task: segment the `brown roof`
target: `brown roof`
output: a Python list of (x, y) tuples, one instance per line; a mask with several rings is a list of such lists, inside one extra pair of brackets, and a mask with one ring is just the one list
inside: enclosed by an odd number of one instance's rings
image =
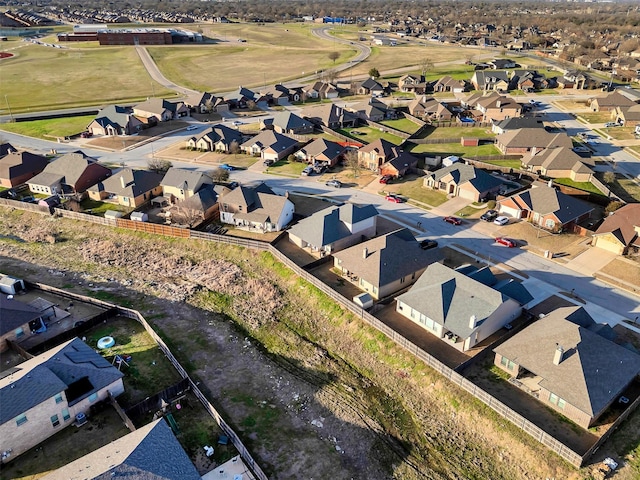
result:
[(597, 230), (594, 235), (601, 235), (609, 233), (613, 234), (618, 240), (626, 246), (632, 245), (634, 243), (638, 243), (638, 234), (636, 227), (640, 230), (640, 204), (627, 204), (614, 212), (608, 216)]
[(510, 148), (531, 148), (535, 147), (540, 148), (565, 147), (572, 148), (573, 144), (571, 138), (564, 133), (550, 133), (543, 129), (537, 128), (523, 128), (515, 130), (511, 130), (497, 136), (496, 139), (497, 143), (504, 145)]

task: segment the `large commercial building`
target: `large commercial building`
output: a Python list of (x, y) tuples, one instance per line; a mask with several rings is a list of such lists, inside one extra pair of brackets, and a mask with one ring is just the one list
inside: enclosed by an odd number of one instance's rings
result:
[(73, 33), (64, 33), (58, 34), (58, 41), (99, 41), (100, 45), (166, 45), (184, 43), (198, 43), (203, 41), (202, 34), (185, 30), (156, 28), (137, 28), (115, 29), (106, 28), (105, 25), (97, 25), (92, 29), (90, 25), (83, 25), (82, 28), (74, 28)]

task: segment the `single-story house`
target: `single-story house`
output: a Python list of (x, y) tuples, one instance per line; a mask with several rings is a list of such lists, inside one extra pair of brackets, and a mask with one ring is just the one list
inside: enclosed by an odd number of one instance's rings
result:
[(600, 226), (593, 235), (591, 245), (620, 255), (626, 254), (631, 247), (640, 248), (640, 204), (636, 203), (631, 203), (623, 206), (609, 215)]
[(281, 134), (288, 134), (301, 135), (313, 133), (314, 125), (312, 122), (308, 121), (289, 111), (283, 111), (273, 113), (273, 119), (267, 124), (263, 121), (261, 121), (261, 129), (270, 128)]
[(189, 108), (181, 101), (174, 102), (160, 98), (150, 98), (147, 100), (138, 104), (133, 107), (133, 112), (136, 117), (149, 119), (153, 118), (158, 122), (162, 122), (186, 116), (189, 114)]
[(195, 93), (183, 100), (184, 105), (190, 110), (198, 112), (202, 114), (206, 113), (228, 111), (228, 105), (222, 97), (217, 97), (209, 92), (203, 92), (201, 93)]
[(410, 114), (415, 117), (427, 120), (444, 121), (448, 121), (452, 119), (454, 115), (450, 110), (448, 106), (432, 97), (423, 96), (415, 99), (409, 103), (408, 108)]
[(114, 136), (121, 135), (130, 135), (136, 133), (142, 129), (144, 124), (141, 120), (134, 115), (133, 108), (115, 105), (110, 105), (100, 110), (93, 121), (88, 125), (87, 130), (94, 135)]
[(581, 307), (564, 307), (554, 311), (530, 325), (494, 349), (495, 355), (494, 364), (517, 380), (540, 402), (568, 418), (585, 429), (591, 427), (613, 402), (615, 402), (640, 372), (640, 355), (619, 345), (600, 333), (604, 329)]
[(333, 129), (338, 129), (348, 127), (355, 127), (358, 123), (358, 119), (356, 115), (333, 103), (315, 106), (305, 108), (302, 113), (304, 118), (305, 118), (316, 124), (324, 126)]
[(146, 203), (152, 198), (162, 194), (163, 189), (160, 184), (163, 178), (162, 174), (146, 170), (136, 170), (129, 168), (123, 168), (115, 173), (110, 177), (88, 188), (87, 192), (90, 198), (97, 201), (102, 201), (106, 200), (115, 202), (122, 206), (136, 208)]
[(240, 186), (223, 196), (220, 202), (220, 218), (223, 223), (232, 224), (238, 227), (263, 233), (280, 231), (292, 221), (295, 208), (294, 204), (289, 200), (288, 195), (282, 196), (276, 195), (266, 184), (262, 183), (254, 187)]
[(525, 128), (536, 128), (545, 129), (544, 121), (538, 117), (512, 117), (501, 120), (492, 122), (492, 132), (499, 135), (509, 131)]
[(303, 98), (318, 99), (333, 99), (339, 97), (339, 92), (336, 86), (332, 84), (327, 82), (317, 81), (310, 85), (302, 88)]
[(464, 274), (439, 263), (431, 263), (409, 291), (397, 297), (396, 311), (460, 351), (467, 351), (518, 317), (522, 310), (521, 303), (502, 292)]
[(375, 236), (376, 230), (376, 219), (378, 212), (373, 205), (357, 205), (348, 203), (341, 206), (333, 206), (319, 211), (300, 221), (289, 230), (289, 240), (300, 248), (309, 248), (313, 251), (328, 254), (347, 248), (362, 241), (363, 238)]
[(369, 78), (361, 82), (355, 83), (352, 87), (354, 94), (359, 95), (370, 95), (376, 97), (380, 97), (384, 95), (386, 90), (379, 82), (372, 78)]
[(433, 86), (433, 91), (437, 93), (461, 93), (465, 91), (466, 87), (466, 82), (463, 80), (457, 80), (448, 75), (439, 79)]
[(271, 160), (278, 161), (293, 153), (298, 148), (298, 141), (292, 137), (269, 130), (265, 130), (240, 145), (240, 148), (244, 153), (255, 156), (260, 156), (262, 160)]
[(344, 147), (338, 143), (327, 140), (323, 138), (317, 138), (293, 154), (298, 158), (310, 164), (317, 163), (323, 164), (329, 166), (335, 166), (345, 151), (345, 147)]
[(3, 451), (10, 451), (11, 458), (15, 458), (64, 428), (73, 424), (77, 413), (88, 413), (90, 406), (108, 398), (109, 393), (116, 397), (124, 392), (123, 379), (124, 374), (93, 349), (76, 337), (16, 366), (11, 373), (0, 378), (0, 436), (3, 440)]
[(0, 186), (10, 188), (25, 183), (38, 174), (41, 173), (48, 164), (48, 160), (46, 157), (28, 152), (11, 152), (0, 158)]
[(207, 129), (197, 136), (192, 137), (187, 140), (187, 148), (205, 151), (216, 151), (228, 153), (231, 152), (231, 145), (235, 142), (239, 148), (243, 140), (243, 134), (237, 130), (221, 124), (220, 124)]
[(569, 178), (576, 182), (588, 182), (593, 174), (590, 165), (593, 163), (588, 159), (581, 157), (572, 150), (566, 147), (559, 147), (557, 148), (550, 148), (537, 152), (530, 152), (522, 157), (522, 165), (524, 169), (550, 178)]
[(443, 256), (440, 249), (423, 250), (413, 234), (407, 228), (402, 228), (334, 253), (334, 266), (343, 276), (376, 299), (384, 298), (406, 288), (414, 283), (431, 263), (442, 260)]
[(515, 130), (511, 130), (497, 136), (496, 139), (496, 147), (500, 150), (503, 155), (507, 155), (518, 154), (523, 155), (530, 152), (538, 153), (541, 149), (561, 147), (573, 148), (573, 143), (570, 137), (565, 133), (552, 133), (540, 128), (522, 128)]
[(613, 91), (602, 97), (597, 97), (589, 99), (588, 103), (591, 110), (595, 112), (610, 112), (615, 111), (617, 107), (626, 108), (637, 104), (617, 91)]
[(423, 185), (426, 187), (441, 191), (448, 195), (461, 197), (469, 200), (475, 202), (494, 196), (500, 189), (502, 182), (499, 178), (489, 174), (482, 170), (473, 166), (458, 162), (430, 173), (424, 178)]
[(523, 192), (498, 200), (496, 207), (500, 214), (506, 215), (516, 218), (525, 219), (530, 222), (552, 231), (559, 231), (570, 227), (589, 218), (594, 209), (590, 204), (565, 194), (550, 186), (536, 186)]
[(111, 176), (112, 170), (98, 163), (96, 159), (88, 156), (82, 152), (78, 151), (60, 156), (45, 167), (41, 173), (30, 179), (27, 183), (31, 192), (49, 195), (67, 193), (83, 193), (90, 187)]
[(617, 107), (615, 111), (612, 114), (612, 119), (613, 119), (629, 127), (636, 126), (640, 125), (640, 104), (636, 104), (629, 107)]

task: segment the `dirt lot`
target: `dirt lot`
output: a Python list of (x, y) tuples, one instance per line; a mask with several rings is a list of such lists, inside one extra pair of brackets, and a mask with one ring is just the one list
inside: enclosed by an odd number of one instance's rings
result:
[[(271, 478), (490, 478), (494, 479), (547, 478), (579, 479), (584, 477), (540, 445), (466, 395), (397, 346), (353, 317), (273, 260), (268, 254), (203, 242), (161, 238), (109, 229), (60, 219), (44, 222), (40, 216), (0, 209), (0, 262), (7, 273), (94, 294), (97, 287), (114, 301), (135, 304), (168, 342), (172, 351), (234, 427)], [(59, 241), (54, 244), (7, 238), (38, 229), (54, 229)], [(619, 459), (636, 447), (627, 441), (609, 451)], [(619, 480), (633, 479), (631, 470), (618, 475)], [(629, 424), (637, 430), (640, 414), (635, 414)]]
[(123, 136), (106, 136), (94, 138), (87, 142), (87, 146), (103, 148), (115, 150), (119, 150), (127, 148), (156, 136), (161, 135), (176, 130), (182, 129), (188, 125), (186, 122), (175, 120), (176, 121), (165, 122), (161, 123), (154, 127), (140, 131), (137, 135)]

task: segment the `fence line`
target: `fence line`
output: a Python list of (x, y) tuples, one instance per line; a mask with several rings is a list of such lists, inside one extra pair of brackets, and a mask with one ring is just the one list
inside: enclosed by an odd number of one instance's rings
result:
[(397, 136), (405, 140), (411, 137), (411, 134), (396, 129), (374, 121), (370, 120), (364, 120), (364, 123), (371, 128), (375, 128), (392, 134)]

